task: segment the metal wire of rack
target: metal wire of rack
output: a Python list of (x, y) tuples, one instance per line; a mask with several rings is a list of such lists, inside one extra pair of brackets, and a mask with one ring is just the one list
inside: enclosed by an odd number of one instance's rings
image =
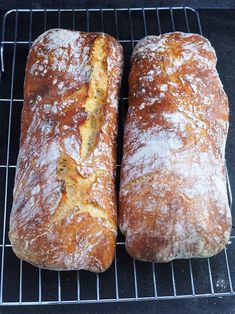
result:
[(130, 258), (125, 250), (123, 236), (118, 235), (117, 249), (114, 261), (109, 270), (101, 274), (93, 274), (85, 271), (55, 272), (39, 269), (16, 258), (12, 251), (8, 236), (8, 221), (11, 208), (16, 160), (18, 152), (20, 130), (20, 117), (23, 100), (23, 79), (26, 60), (29, 49), (34, 39), (45, 30), (54, 27), (60, 27), (74, 30), (89, 31), (103, 31), (109, 33), (117, 38), (123, 46), (126, 63), (124, 69), (123, 81), (120, 98), (117, 170), (117, 185), (118, 187), (120, 164), (122, 153), (122, 140), (124, 120), (127, 108), (127, 89), (128, 63), (131, 52), (134, 46), (139, 39), (147, 35), (154, 35), (177, 30), (202, 34), (202, 30), (198, 11), (188, 7), (165, 7), (163, 8), (131, 8), (109, 9), (17, 9), (8, 11), (3, 17), (2, 38), (0, 51), (2, 76), (0, 87), (0, 198), (0, 205), (2, 209), (0, 216), (0, 247), (1, 251), (0, 260), (0, 305), (20, 305), (113, 302), (123, 301), (171, 299), (234, 295), (235, 275), (235, 256), (232, 252), (235, 244), (235, 236), (231, 236), (228, 246), (216, 256), (208, 259), (200, 259), (178, 260), (165, 264), (143, 263)]

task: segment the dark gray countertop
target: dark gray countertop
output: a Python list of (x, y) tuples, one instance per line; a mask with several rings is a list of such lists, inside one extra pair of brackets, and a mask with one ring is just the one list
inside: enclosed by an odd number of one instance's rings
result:
[(151, 313), (160, 314), (199, 314), (235, 314), (235, 298), (227, 297), (226, 299), (222, 298), (210, 298), (200, 299), (159, 301), (135, 302), (131, 302), (116, 304), (111, 303), (107, 304), (71, 305), (45, 306), (9, 307), (8, 308), (4, 307), (0, 310), (0, 314), (55, 314), (70, 314), (74, 313), (91, 314), (113, 314), (117, 313), (130, 314), (147, 314)]
[[(235, 313), (235, 297), (224, 297), (222, 298), (209, 298), (161, 301), (141, 302), (132, 302), (103, 304), (43, 306), (5, 307), (0, 307), (0, 313), (67, 313), (151, 313), (177, 313), (184, 314), (188, 313), (192, 314), (201, 313), (212, 313), (229, 314)], [(231, 125), (228, 139), (227, 152), (227, 157), (228, 165), (233, 191), (235, 191), (235, 161), (234, 157), (235, 145), (234, 134), (235, 122), (233, 123), (235, 108), (235, 90), (233, 85), (235, 69), (235, 10), (207, 10), (199, 9), (204, 34), (211, 41), (217, 52), (218, 58), (218, 68), (226, 91), (230, 100), (231, 118)], [(0, 9), (4, 10), (17, 7), (20, 8), (47, 8), (58, 7), (62, 8), (103, 7), (115, 7), (158, 6), (158, 1), (134, 1), (130, 0), (108, 1), (82, 1), (68, 0), (65, 2), (60, 0), (54, 1), (22, 1), (11, 0), (11, 2), (3, 0), (0, 3)], [(178, 6), (186, 5), (196, 8), (214, 7), (215, 8), (235, 7), (235, 2), (231, 0), (223, 1), (176, 1), (161, 1), (161, 6), (167, 6), (171, 5)]]
[(83, 8), (108, 7), (112, 8), (117, 7), (143, 7), (141, 6), (147, 7), (154, 6), (152, 7), (161, 6), (190, 6), (194, 8), (230, 8), (235, 7), (235, 0), (188, 0), (190, 1), (182, 0), (163, 0), (159, 1), (153, 0), (98, 0), (55, 0), (17, 0), (0, 0), (0, 9), (21, 8)]

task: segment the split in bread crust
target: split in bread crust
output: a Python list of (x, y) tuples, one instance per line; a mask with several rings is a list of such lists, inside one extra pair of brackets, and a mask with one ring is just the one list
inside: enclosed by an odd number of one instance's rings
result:
[(39, 267), (56, 270), (84, 269), (96, 272), (101, 272), (108, 268), (112, 262), (115, 250), (117, 229), (116, 216), (115, 174), (118, 93), (121, 79), (123, 57), (121, 45), (112, 37), (107, 34), (75, 32), (59, 29), (52, 29), (41, 35), (34, 43), (30, 51), (27, 62), (24, 91), (24, 104), (22, 114), (20, 150), (18, 158), (14, 191), (14, 197), (11, 215), (9, 236), (13, 249), (17, 256)]

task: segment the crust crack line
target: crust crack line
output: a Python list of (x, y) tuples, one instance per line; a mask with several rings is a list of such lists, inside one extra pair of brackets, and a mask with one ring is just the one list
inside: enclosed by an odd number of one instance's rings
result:
[[(65, 218), (70, 216), (73, 212), (79, 215), (83, 213), (87, 213), (94, 218), (100, 218), (102, 221), (102, 225), (108, 228), (112, 231), (116, 233), (116, 230), (114, 222), (110, 221), (110, 217), (106, 211), (102, 207), (97, 204), (92, 202), (90, 198), (91, 194), (90, 191), (93, 185), (102, 172), (102, 170), (96, 170), (91, 174), (85, 178), (78, 173), (76, 161), (66, 154), (61, 153), (58, 163), (57, 172), (58, 178), (61, 182), (61, 199), (57, 209), (49, 224), (59, 222)], [(103, 110), (107, 97), (108, 86), (107, 63), (108, 48), (107, 41), (104, 37), (100, 36), (95, 39), (95, 40), (91, 49), (90, 57), (90, 61), (92, 68), (88, 91), (88, 96), (83, 106), (88, 116), (85, 122), (80, 128), (81, 142), (81, 162), (87, 158), (92, 152), (95, 149), (102, 126)]]
[(88, 115), (86, 122), (80, 127), (80, 132), (82, 141), (81, 148), (81, 157), (83, 160), (87, 158), (89, 154), (93, 151), (97, 143), (98, 137), (101, 130), (102, 122), (103, 108), (105, 104), (107, 97), (108, 84), (107, 65), (107, 43), (105, 37), (97, 37), (94, 42), (92, 47), (91, 54), (91, 60), (92, 70), (90, 79), (88, 92), (88, 96), (84, 105), (84, 109)]

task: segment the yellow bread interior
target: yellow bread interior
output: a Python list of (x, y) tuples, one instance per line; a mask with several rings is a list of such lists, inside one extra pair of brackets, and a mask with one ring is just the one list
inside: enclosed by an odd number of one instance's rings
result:
[(82, 177), (77, 170), (77, 166), (76, 162), (69, 155), (64, 154), (60, 156), (58, 167), (58, 179), (62, 181), (62, 196), (57, 210), (51, 222), (60, 221), (65, 218), (70, 216), (74, 212), (78, 211), (80, 213), (89, 213), (91, 217), (98, 218), (102, 218), (105, 220), (104, 225), (112, 229), (112, 225), (108, 220), (109, 218), (107, 214), (102, 208), (97, 205), (92, 204), (89, 199), (90, 193), (90, 189), (92, 185), (101, 172), (97, 171), (94, 172), (87, 178)]
[[(103, 210), (100, 206), (91, 202), (90, 197), (90, 190), (92, 185), (103, 171), (99, 170), (95, 170), (89, 177), (85, 178), (81, 176), (77, 169), (77, 164), (75, 160), (66, 154), (62, 153), (60, 157), (57, 169), (58, 179), (62, 181), (62, 196), (58, 207), (55, 214), (50, 222), (60, 221), (65, 218), (70, 216), (73, 212), (86, 213), (95, 218), (100, 218), (104, 219), (103, 225), (114, 231), (116, 231), (115, 225), (110, 221), (107, 212)], [(106, 64), (107, 55), (105, 51), (106, 40), (102, 37), (98, 37), (94, 42), (91, 51), (91, 60), (92, 70), (89, 85), (88, 96), (84, 105), (84, 108), (88, 115), (87, 119), (84, 124), (80, 127), (80, 132), (82, 141), (81, 150), (81, 159), (85, 160), (94, 149), (97, 143), (97, 139), (102, 126), (102, 108), (105, 103), (106, 99), (108, 83)]]
[(105, 103), (107, 95), (108, 81), (106, 66), (107, 54), (105, 50), (106, 42), (105, 37), (98, 37), (94, 42), (91, 52), (91, 63), (93, 68), (90, 80), (88, 93), (88, 97), (84, 105), (84, 108), (88, 115), (86, 122), (80, 127), (80, 132), (82, 140), (81, 151), (81, 156), (83, 160), (92, 152), (96, 145), (98, 135), (101, 129), (102, 121), (102, 108)]

